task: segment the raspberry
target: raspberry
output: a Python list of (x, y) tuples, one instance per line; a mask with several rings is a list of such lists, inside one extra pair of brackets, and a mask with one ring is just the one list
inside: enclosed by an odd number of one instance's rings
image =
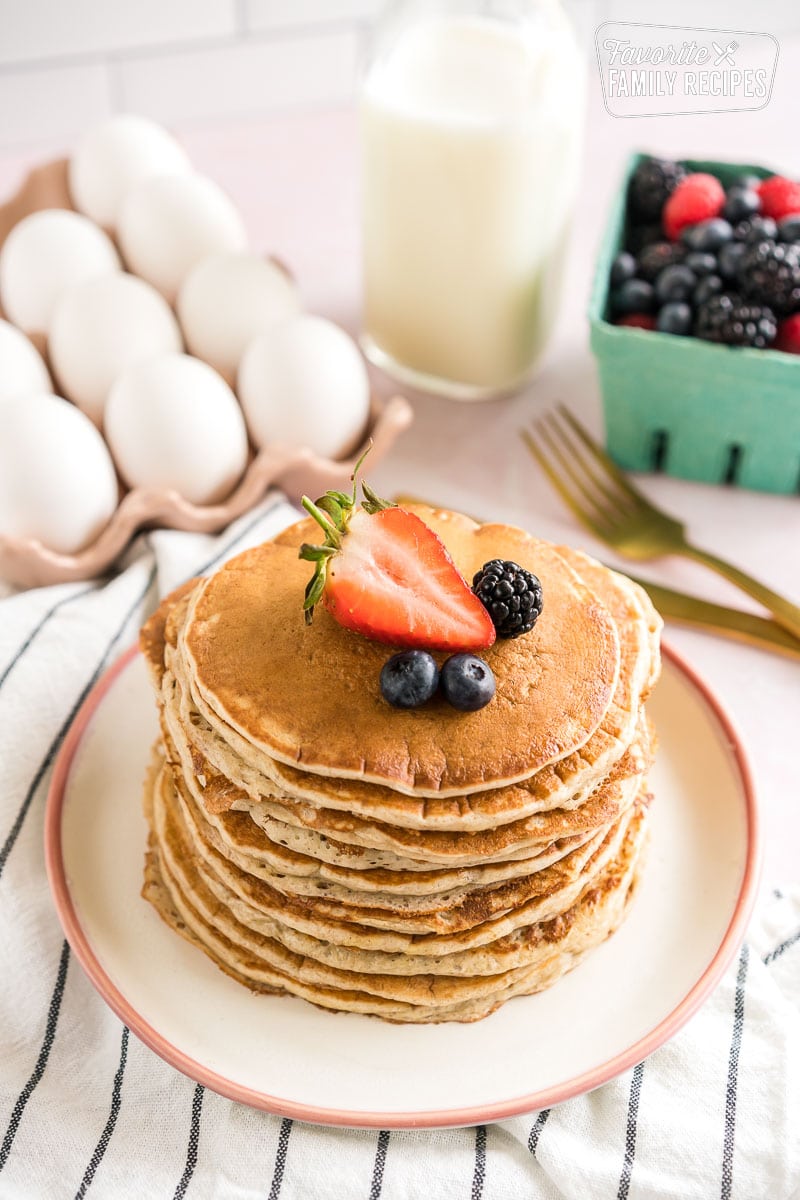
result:
[(777, 220), (794, 213), (800, 213), (800, 183), (781, 176), (776, 175), (762, 182), (758, 190), (762, 206), (762, 213)]
[(654, 330), (656, 326), (656, 322), (655, 318), (652, 314), (642, 313), (632, 313), (619, 317), (614, 323), (623, 326), (650, 330)]
[(671, 240), (676, 240), (684, 228), (717, 216), (721, 213), (726, 197), (722, 184), (713, 176), (703, 173), (695, 173), (688, 176), (679, 183), (666, 202), (662, 216), (664, 231)]
[(774, 349), (793, 354), (800, 354), (800, 313), (796, 313), (779, 323), (777, 337), (774, 345)]

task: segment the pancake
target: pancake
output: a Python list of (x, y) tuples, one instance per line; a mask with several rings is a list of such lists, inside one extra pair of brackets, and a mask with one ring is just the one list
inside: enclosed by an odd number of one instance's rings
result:
[(244, 792), (250, 803), (290, 796), (349, 813), (372, 816), (411, 829), (473, 830), (488, 829), (553, 807), (574, 808), (581, 806), (625, 752), (636, 734), (641, 702), (648, 693), (657, 667), (660, 620), (642, 590), (625, 578), (587, 559), (587, 566), (594, 570), (593, 581), (618, 626), (621, 649), (620, 669), (612, 701), (599, 728), (580, 751), (537, 773), (533, 778), (508, 787), (493, 788), (471, 796), (413, 798), (383, 786), (345, 779), (333, 779), (287, 767), (254, 748), (233, 729), (227, 729), (225, 737), (207, 721), (216, 718), (200, 698), (198, 709), (178, 644), (189, 604), (185, 600), (167, 608), (167, 614), (153, 619), (166, 620), (170, 635), (163, 649), (169, 673), (163, 683), (165, 707), (176, 711), (192, 747), (227, 782), (213, 797), (217, 811), (237, 803)]
[(442, 962), (465, 951), (493, 945), (529, 926), (553, 918), (566, 910), (619, 856), (624, 840), (633, 835), (641, 845), (647, 805), (645, 796), (610, 829), (596, 836), (557, 871), (542, 872), (536, 894), (507, 911), (483, 920), (478, 905), (467, 907), (477, 923), (440, 921), (436, 932), (420, 932), (425, 920), (409, 921), (401, 932), (362, 923), (375, 919), (376, 910), (348, 908), (346, 921), (330, 917), (331, 903), (295, 903), (266, 887), (257, 893), (258, 906), (234, 892), (227, 881), (236, 876), (216, 853), (197, 853), (195, 845), (196, 831), (167, 774), (157, 768), (153, 777), (149, 822), (159, 848), (173, 864), (173, 872), (183, 873), (191, 863), (192, 873), (244, 926), (291, 943), (298, 936), (308, 937), (319, 948), (314, 956), (338, 955), (340, 964), (345, 961), (344, 952), (366, 951), (402, 963), (411, 971), (427, 968), (415, 966), (413, 960), (431, 958)]
[(271, 542), (239, 555), (191, 594), (181, 644), (195, 700), (201, 697), (215, 726), (234, 731), (268, 757), (310, 773), (373, 781), (412, 795), (466, 794), (524, 778), (580, 749), (599, 725), (611, 702), (619, 670), (619, 640), (611, 614), (550, 545), (505, 525), (479, 525), (461, 516), (428, 510), (423, 518), (441, 537), (465, 577), (470, 578), (490, 556), (513, 559), (540, 576), (546, 598), (545, 610), (530, 635), (517, 639), (500, 639), (484, 653), (498, 683), (494, 702), (474, 714), (457, 712), (440, 697), (418, 710), (388, 712), (376, 683), (388, 649), (341, 628), (321, 606), (311, 627), (304, 623), (300, 601), (308, 575), (308, 564), (297, 557), (300, 543), (314, 537), (314, 522), (300, 522)]
[(410, 830), (336, 810), (322, 809), (288, 796), (252, 804), (241, 789), (231, 809), (216, 806), (220, 793), (228, 797), (232, 786), (201, 754), (180, 738), (183, 731), (164, 713), (165, 739), (181, 762), (182, 776), (210, 825), (224, 843), (248, 855), (269, 857), (276, 847), (285, 847), (320, 861), (364, 869), (378, 867), (409, 872), (428, 870), (433, 866), (472, 866), (532, 858), (557, 840), (583, 835), (618, 818), (639, 790), (641, 778), (651, 763), (650, 734), (643, 720), (636, 740), (606, 779), (579, 808), (552, 810), (478, 832), (446, 832)]
[[(489, 968), (492, 954), (501, 971), (477, 974), (469, 973), (469, 953), (453, 960), (462, 974), (441, 974), (429, 969), (434, 960), (426, 960), (424, 973), (385, 972), (386, 957), (360, 956), (359, 965), (373, 970), (331, 966), (304, 952), (297, 953), (273, 938), (240, 924), (203, 884), (186, 850), (175, 840), (163, 818), (164, 811), (156, 799), (155, 809), (161, 838), (152, 840), (144, 892), (166, 920), (201, 948), (221, 967), (256, 990), (284, 991), (337, 1010), (370, 1013), (399, 1021), (473, 1020), (485, 1015), (511, 996), (540, 990), (573, 966), (591, 946), (606, 938), (622, 917), (632, 887), (645, 826), (643, 818), (628, 830), (618, 855), (565, 913), (522, 930), (515, 938), (497, 942), (491, 951), (479, 951), (475, 964)], [(172, 848), (171, 859), (163, 851)]]
[(467, 579), (489, 558), (510, 557), (540, 575), (546, 606), (531, 634), (499, 641), (484, 654), (498, 679), (495, 699), (479, 713), (456, 712), (438, 697), (415, 711), (392, 710), (381, 697), (377, 677), (391, 649), (341, 629), (320, 606), (310, 628), (302, 620), (302, 597), (309, 569), (296, 552), (314, 526), (302, 521), (267, 544), (238, 556), (209, 580), (192, 580), (164, 601), (142, 630), (141, 642), (159, 709), (160, 732), (145, 785), (144, 805), (150, 829), (143, 892), (160, 916), (232, 978), (258, 992), (299, 997), (327, 1009), (414, 1023), (478, 1020), (512, 998), (549, 987), (619, 926), (635, 891), (648, 834), (647, 781), (655, 740), (643, 705), (658, 677), (660, 620), (642, 589), (579, 552), (547, 544), (507, 526), (477, 524), (456, 514), (420, 508), (419, 515), (439, 533)]

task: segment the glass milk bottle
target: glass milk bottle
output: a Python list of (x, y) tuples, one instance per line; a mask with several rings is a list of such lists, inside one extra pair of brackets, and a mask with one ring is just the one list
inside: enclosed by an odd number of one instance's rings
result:
[(512, 390), (531, 372), (544, 347), (555, 316), (566, 240), (579, 177), (584, 100), (584, 64), (569, 24), (557, 0), (404, 0), (390, 5), (375, 29), (361, 92), (362, 188), (364, 255), (364, 350), (371, 360), (405, 383), (465, 400), (481, 399)]

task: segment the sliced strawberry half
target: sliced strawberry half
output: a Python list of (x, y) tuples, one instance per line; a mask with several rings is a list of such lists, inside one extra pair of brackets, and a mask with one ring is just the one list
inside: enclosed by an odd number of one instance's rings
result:
[(339, 624), (366, 637), (400, 647), (448, 651), (482, 649), (493, 644), (496, 634), (490, 615), (462, 577), (439, 536), (415, 514), (381, 500), (364, 484), (364, 506), (356, 508), (355, 489), (351, 498), (340, 492), (329, 493), (314, 504), (305, 496), (302, 504), (327, 533), (324, 546), (302, 545), (300, 557), (316, 563), (316, 570), (306, 590), (306, 619), (310, 622), (315, 605), (321, 602)]

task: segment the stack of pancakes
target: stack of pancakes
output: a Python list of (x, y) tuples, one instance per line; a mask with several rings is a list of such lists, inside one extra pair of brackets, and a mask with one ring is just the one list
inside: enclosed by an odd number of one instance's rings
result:
[(346, 631), (320, 606), (310, 627), (303, 622), (302, 599), (310, 565), (298, 559), (299, 544), (311, 536), (313, 523), (306, 520), (233, 560), (209, 580), (195, 580), (166, 600), (141, 633), (157, 697), (162, 729), (144, 791), (150, 834), (143, 893), (165, 920), (235, 979), (258, 991), (296, 995), (326, 1008), (371, 1014), (401, 1022), (469, 1021), (485, 1016), (509, 998), (548, 987), (619, 926), (635, 889), (646, 832), (652, 737), (642, 705), (659, 673), (659, 619), (642, 589), (578, 552), (544, 542), (505, 525), (479, 525), (457, 514), (418, 507), (417, 513), (439, 534), (467, 580), (490, 558), (512, 559), (540, 576), (545, 610), (532, 632), (484, 651), (498, 681), (495, 699), (478, 713), (457, 712), (438, 697), (415, 711), (394, 710), (381, 697), (378, 674), (391, 649)]

